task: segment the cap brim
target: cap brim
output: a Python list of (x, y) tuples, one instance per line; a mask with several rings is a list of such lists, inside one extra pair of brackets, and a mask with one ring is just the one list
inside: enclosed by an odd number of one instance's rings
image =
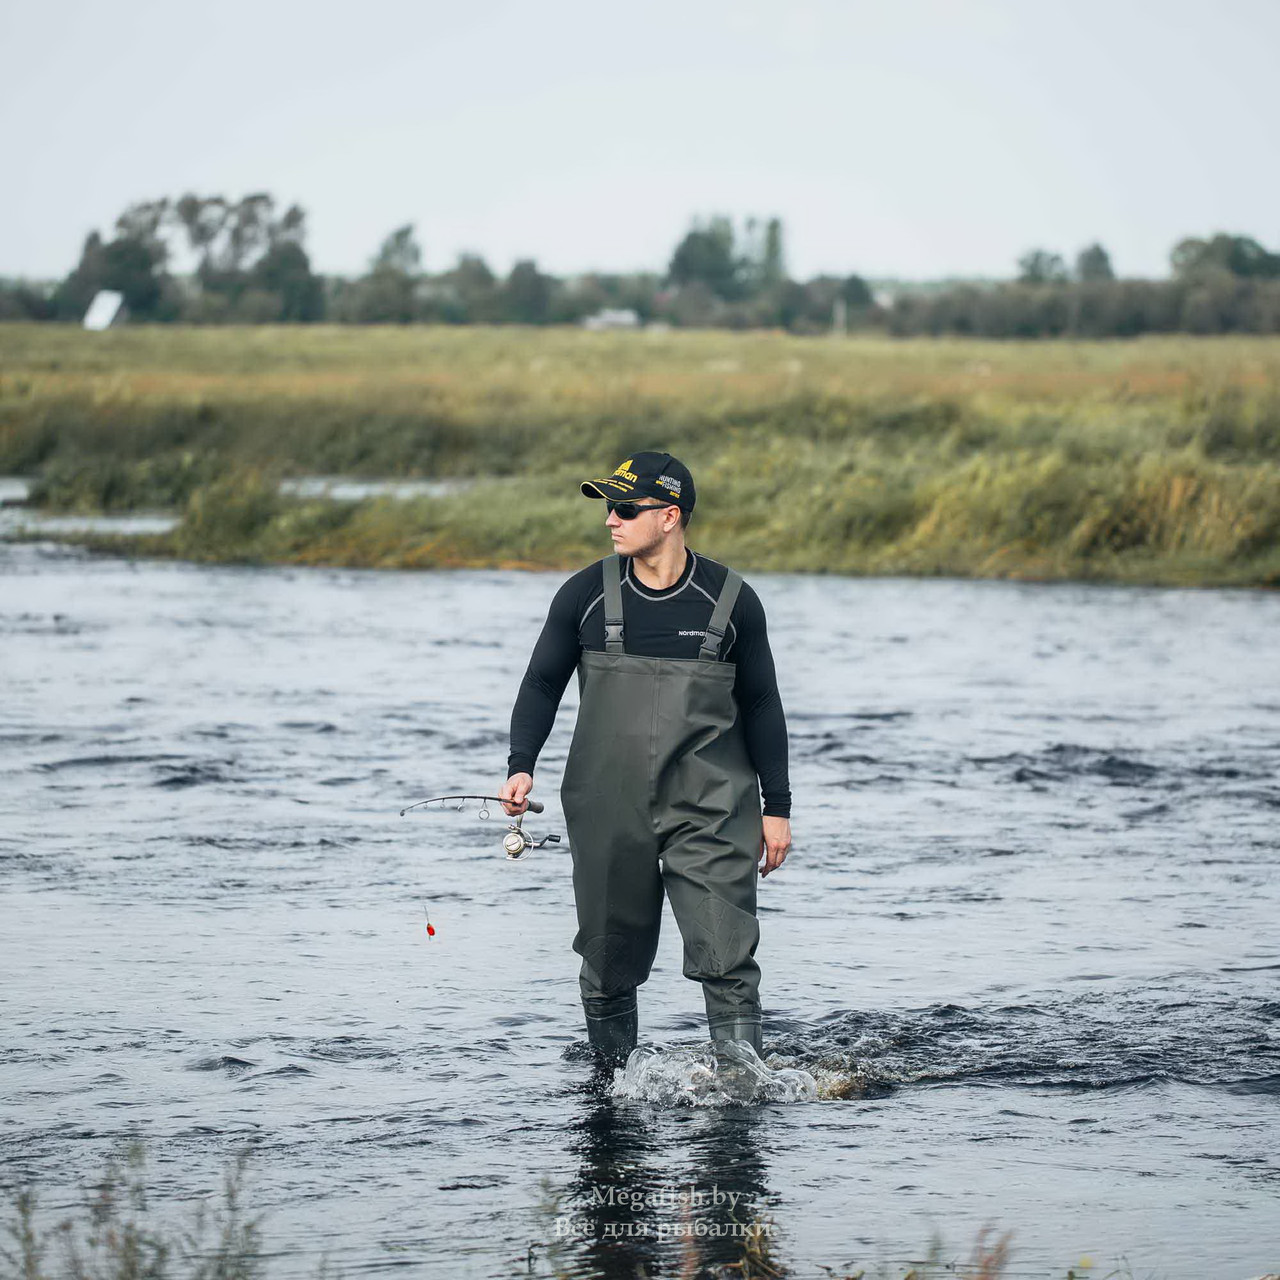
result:
[(580, 486), (582, 494), (590, 498), (627, 498), (635, 495), (635, 486), (629, 483), (612, 479), (601, 479), (592, 481), (583, 481)]

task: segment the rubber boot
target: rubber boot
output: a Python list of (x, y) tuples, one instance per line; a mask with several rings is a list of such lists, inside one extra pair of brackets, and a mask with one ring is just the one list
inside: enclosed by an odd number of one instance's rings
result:
[(638, 1018), (636, 992), (632, 990), (619, 995), (610, 997), (586, 997), (582, 999), (589, 1042), (602, 1062), (609, 1065), (624, 1065), (630, 1053), (636, 1046), (638, 1034)]
[(725, 1040), (733, 1040), (744, 1041), (750, 1044), (758, 1057), (763, 1057), (762, 1027), (759, 1021), (740, 1019), (732, 1021), (714, 1024), (710, 1028), (712, 1041)]

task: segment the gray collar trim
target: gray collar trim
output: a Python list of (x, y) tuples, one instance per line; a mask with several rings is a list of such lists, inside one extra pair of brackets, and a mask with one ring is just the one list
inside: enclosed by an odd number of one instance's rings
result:
[(623, 582), (639, 595), (652, 600), (665, 600), (673, 598), (683, 592), (692, 582), (697, 565), (697, 554), (688, 547), (689, 565), (678, 587), (661, 592), (656, 592), (644, 587), (633, 580), (631, 573), (631, 558), (627, 557), (624, 564)]

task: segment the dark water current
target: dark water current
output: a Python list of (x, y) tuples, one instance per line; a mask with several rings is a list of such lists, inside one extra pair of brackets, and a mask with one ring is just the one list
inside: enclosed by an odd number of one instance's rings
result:
[[(251, 1147), (250, 1188), (277, 1276), (313, 1274), (322, 1257), (347, 1275), (397, 1268), (427, 1276), (678, 1274), (736, 1258), (733, 1219), (772, 1222), (774, 1254), (801, 1276), (860, 1265), (898, 1275), (940, 1234), (946, 1259), (963, 1260), (984, 1222), (1014, 1232), (1011, 1276), (1061, 1275), (1087, 1255), (1097, 1276), (1250, 1277), (1280, 1266), (1280, 664), (1280, 597), (1270, 594), (754, 575), (768, 613), (791, 732), (795, 853), (760, 889), (769, 1063), (813, 1075), (819, 1100), (731, 1107), (684, 1088), (703, 1028), (699, 988), (681, 976), (678, 935), (668, 914), (657, 970), (642, 994), (642, 1039), (664, 1047), (655, 1072), (612, 1095), (582, 1058), (568, 854), (549, 848), (509, 864), (498, 849), (502, 820), (396, 810), (434, 791), (495, 787), (503, 778), (509, 705), (559, 575), (240, 569), (98, 560), (48, 545), (0, 546), (0, 880), (3, 890), (0, 1176), (7, 1189), (33, 1177), (51, 1213), (66, 1208), (131, 1133), (144, 1136), (158, 1202), (179, 1208), (209, 1191), (236, 1152)], [(530, 828), (560, 830), (557, 787), (573, 719), (573, 684), (536, 778), (549, 813)]]

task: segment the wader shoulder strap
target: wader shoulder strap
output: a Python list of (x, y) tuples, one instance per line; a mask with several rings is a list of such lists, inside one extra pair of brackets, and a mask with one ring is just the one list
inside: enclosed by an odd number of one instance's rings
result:
[(620, 654), (625, 652), (623, 640), (623, 617), (620, 574), (620, 555), (615, 553), (603, 561), (605, 637), (605, 652)]
[(708, 624), (704, 640), (699, 652), (699, 659), (708, 660), (718, 660), (720, 647), (728, 627), (729, 619), (744, 579), (736, 570), (730, 568)]

